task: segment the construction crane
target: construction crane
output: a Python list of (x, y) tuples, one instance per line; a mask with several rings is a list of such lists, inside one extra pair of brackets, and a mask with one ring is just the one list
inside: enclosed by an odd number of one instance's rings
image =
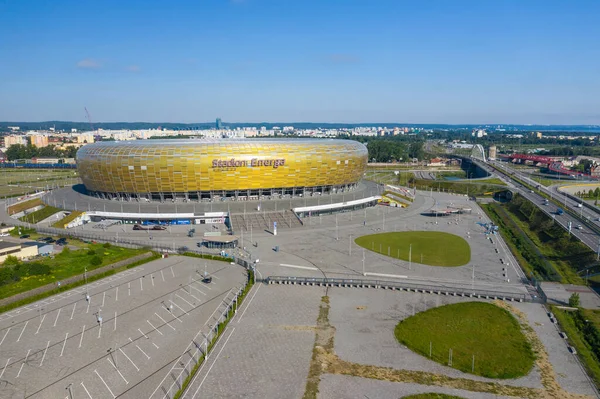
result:
[(94, 128), (92, 122), (91, 116), (88, 110), (87, 111), (87, 107), (84, 107), (86, 115), (86, 117), (90, 125), (91, 131), (94, 131)]

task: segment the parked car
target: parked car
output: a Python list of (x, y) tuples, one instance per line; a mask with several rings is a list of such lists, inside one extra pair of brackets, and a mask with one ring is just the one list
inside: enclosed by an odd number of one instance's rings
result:
[(66, 245), (67, 243), (67, 242), (66, 238), (59, 238), (56, 242), (57, 245)]
[(204, 276), (202, 280), (202, 282), (208, 284), (212, 282), (212, 277), (210, 276)]
[(0, 237), (6, 237), (10, 235), (9, 233), (0, 233)]
[(23, 235), (19, 237), (22, 239), (25, 239), (30, 238), (30, 235), (26, 234)]

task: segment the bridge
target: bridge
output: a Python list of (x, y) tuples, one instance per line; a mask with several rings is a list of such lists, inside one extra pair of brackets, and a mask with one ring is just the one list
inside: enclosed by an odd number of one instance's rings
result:
[(471, 157), (480, 160), (484, 162), (487, 162), (485, 154), (485, 150), (481, 144), (478, 144), (474, 145), (471, 151)]

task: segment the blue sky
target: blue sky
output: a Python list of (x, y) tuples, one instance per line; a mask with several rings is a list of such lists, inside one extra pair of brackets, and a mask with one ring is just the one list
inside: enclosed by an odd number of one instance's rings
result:
[(0, 121), (85, 120), (84, 106), (96, 121), (205, 122), (219, 117), (228, 122), (295, 121), (318, 122), (498, 123), (600, 124), (600, 1), (503, 1), (303, 0), (159, 0), (96, 1), (0, 0)]

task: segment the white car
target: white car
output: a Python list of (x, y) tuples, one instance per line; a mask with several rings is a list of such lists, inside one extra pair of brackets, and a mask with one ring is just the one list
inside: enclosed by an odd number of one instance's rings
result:
[(10, 235), (11, 234), (5, 233), (0, 233), (0, 237), (6, 237)]

